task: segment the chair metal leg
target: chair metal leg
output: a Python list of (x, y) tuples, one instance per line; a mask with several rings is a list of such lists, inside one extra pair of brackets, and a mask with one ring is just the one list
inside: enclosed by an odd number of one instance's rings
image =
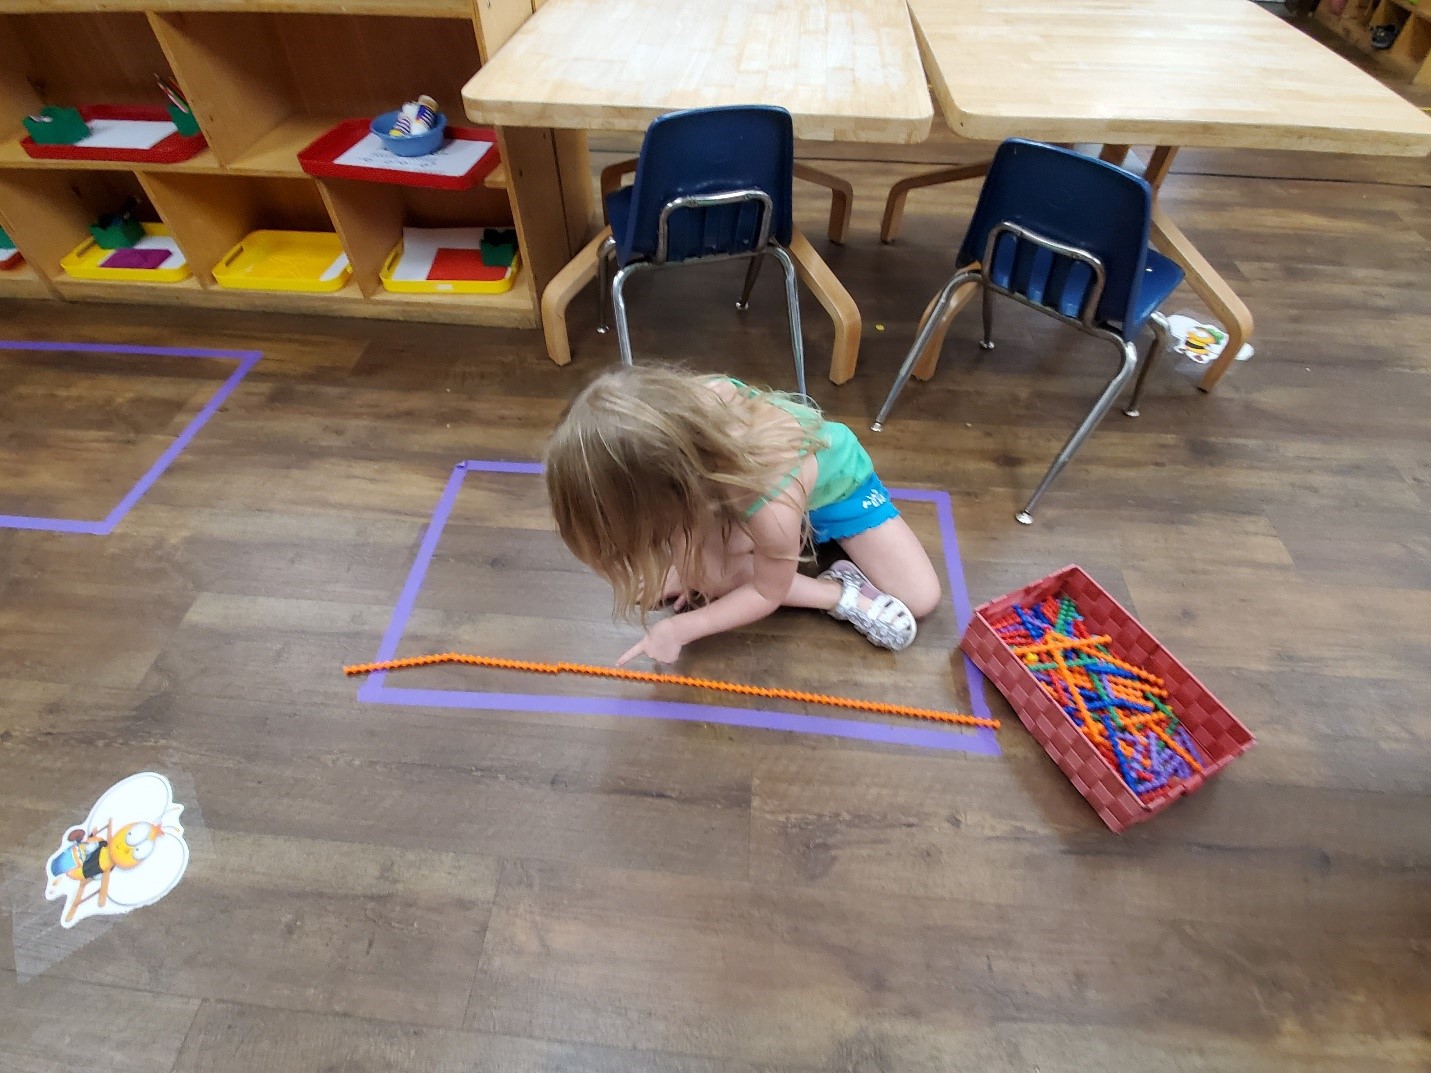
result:
[(639, 263), (633, 263), (622, 268), (617, 272), (612, 283), (611, 291), (612, 305), (614, 310), (618, 342), (622, 364), (628, 366), (633, 365), (633, 354), (630, 340), (627, 314), (623, 290), (627, 279), (637, 270), (645, 266)]
[(1138, 363), (1138, 352), (1134, 343), (1118, 341), (1123, 353), (1123, 362), (1087, 415), (1062, 448), (1023, 509), (1015, 516), (1017, 521), (1024, 525), (1032, 524), (1032, 510), (1042, 496), (1106, 414), (1133, 375)]
[(981, 277), (978, 271), (963, 270), (957, 273), (946, 283), (927, 312), (925, 319), (886, 399), (870, 428), (875, 432), (883, 431), (884, 424), (895, 402), (907, 383), (912, 371), (932, 339), (947, 306), (951, 302), (956, 291), (964, 284)]
[(1138, 405), (1147, 377), (1158, 356), (1167, 349), (1170, 338), (1170, 333), (1167, 320), (1161, 313), (1155, 311), (1150, 318), (1154, 333), (1154, 338), (1143, 358), (1136, 378), (1131, 396), (1123, 411), (1126, 416), (1136, 418), (1141, 414)]
[[(802, 328), (799, 307), (798, 275), (794, 261), (788, 251), (774, 244), (769, 251), (780, 263), (784, 272), (788, 315), (795, 369), (797, 395), (807, 397)], [(747, 273), (747, 294), (762, 257), (753, 258), (751, 270)]]
[(993, 291), (986, 286), (981, 288), (982, 292), (982, 307), (983, 337), (980, 343), (980, 347), (985, 350), (993, 350), (995, 345), (992, 339), (993, 315)]
[(749, 262), (741, 295), (736, 304), (736, 309), (743, 312), (748, 310), (750, 297), (765, 256), (762, 252), (752, 257)]
[(606, 334), (609, 329), (608, 305), (610, 298), (610, 286), (611, 265), (615, 252), (614, 238), (608, 237), (600, 246), (597, 257), (597, 277), (598, 322), (596, 330), (600, 334)]

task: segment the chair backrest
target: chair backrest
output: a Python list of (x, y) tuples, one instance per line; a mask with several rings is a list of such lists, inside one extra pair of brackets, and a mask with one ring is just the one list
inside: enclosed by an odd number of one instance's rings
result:
[[(1105, 283), (1091, 320), (1123, 327), (1129, 321), (1145, 266), (1152, 204), (1152, 189), (1144, 179), (1109, 163), (1066, 149), (1017, 138), (1002, 143), (991, 165), (958, 257), (959, 267), (984, 259), (989, 234), (1006, 223), (1066, 246), (1090, 253), (1102, 263)], [(1024, 240), (1018, 234), (1005, 231), (997, 238), (994, 265), (982, 267), (1001, 285), (1040, 305), (1077, 318), (1096, 280), (1087, 264)]]
[[(624, 265), (634, 257), (655, 258), (662, 208), (680, 197), (707, 196), (742, 189), (760, 190), (769, 196), (773, 213), (767, 233), (782, 244), (789, 244), (793, 229), (792, 202), (794, 136), (791, 115), (783, 108), (768, 106), (731, 106), (674, 112), (658, 117), (646, 132), (636, 168), (631, 208), (624, 234), (615, 235), (618, 260)], [(763, 204), (754, 201), (708, 208), (682, 208), (669, 217), (665, 261), (672, 262), (705, 256), (746, 252), (754, 249), (762, 229)]]

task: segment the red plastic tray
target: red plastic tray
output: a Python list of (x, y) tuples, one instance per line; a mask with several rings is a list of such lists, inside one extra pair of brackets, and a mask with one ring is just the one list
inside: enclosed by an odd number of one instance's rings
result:
[(335, 164), (335, 159), (354, 145), (369, 132), (371, 119), (359, 118), (344, 121), (322, 135), (298, 154), (298, 160), (305, 173), (322, 178), (354, 179), (414, 187), (453, 190), (469, 189), (493, 171), (500, 161), (495, 131), (489, 128), (477, 128), (448, 126), (445, 131), (452, 140), (492, 141), (492, 148), (478, 160), (468, 172), (460, 176), (429, 175), (413, 172)]
[[(1148, 819), (1197, 788), (1255, 743), (1254, 735), (1181, 663), (1173, 657), (1140, 623), (1080, 567), (1070, 565), (1027, 586), (977, 607), (960, 646), (1001, 692), (1025, 726), (1112, 830), (1118, 832)], [(1164, 679), (1172, 709), (1202, 751), (1206, 769), (1163, 794), (1144, 799), (1133, 793), (996, 633), (990, 623), (1013, 606), (1036, 603), (1064, 591), (1076, 601), (1090, 634), (1111, 635), (1110, 651)]]
[[(177, 131), (149, 149), (88, 148), (78, 145), (39, 145), (27, 134), (19, 143), (31, 158), (44, 159), (99, 160), (144, 163), (178, 163), (192, 158), (207, 146), (203, 134), (184, 136)], [(119, 119), (153, 121), (172, 121), (169, 114), (163, 106), (88, 105), (78, 107), (84, 121), (103, 119)]]

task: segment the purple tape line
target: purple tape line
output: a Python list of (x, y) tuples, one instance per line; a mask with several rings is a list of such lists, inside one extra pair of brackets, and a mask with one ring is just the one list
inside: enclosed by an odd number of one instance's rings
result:
[[(1000, 753), (995, 732), (982, 728), (954, 732), (914, 725), (890, 725), (774, 711), (667, 701), (575, 696), (400, 688), (386, 686), (387, 671), (370, 674), (357, 691), (358, 701), (413, 706), (586, 715), (613, 715), (710, 723), (990, 755)], [(438, 501), (374, 659), (376, 663), (394, 658), (467, 472), (541, 475), (541, 463), (469, 460), (455, 466)], [(970, 604), (955, 541), (952, 505), (948, 492), (921, 490), (890, 490), (893, 498), (934, 503), (938, 516), (951, 597), (960, 631), (969, 620)], [(966, 661), (974, 713), (989, 718), (981, 674)]]
[(0, 350), (97, 353), (122, 355), (235, 360), (240, 364), (170, 445), (101, 521), (18, 515), (0, 515), (0, 527), (78, 534), (108, 535), (168, 468), (225, 401), (263, 355), (261, 351), (106, 344), (79, 342), (48, 342), (0, 339)]
[(915, 726), (898, 727), (855, 720), (680, 702), (580, 696), (494, 693), (383, 687), (368, 693), (365, 686), (358, 694), (358, 700), (416, 706), (588, 715), (606, 715), (701, 722), (774, 731), (823, 735), (859, 740), (960, 751), (986, 755), (1000, 754), (994, 732), (977, 727), (975, 733), (961, 734)]
[[(383, 662), (394, 658), (432, 558), (471, 463), (463, 462), (454, 467), (432, 516), (373, 662)], [(382, 687), (388, 672), (382, 671), (369, 675), (358, 695), (361, 701), (363, 691)]]
[[(889, 493), (897, 499), (934, 502), (941, 536), (941, 542), (950, 589), (950, 596), (955, 612), (956, 628), (961, 637), (972, 619), (973, 609), (958, 543), (951, 498), (949, 492), (917, 489), (896, 489)], [(973, 715), (992, 720), (993, 714), (988, 704), (986, 691), (987, 679), (969, 657), (964, 653), (963, 658)], [(995, 731), (979, 727), (978, 733), (988, 736), (992, 743), (995, 739)]]

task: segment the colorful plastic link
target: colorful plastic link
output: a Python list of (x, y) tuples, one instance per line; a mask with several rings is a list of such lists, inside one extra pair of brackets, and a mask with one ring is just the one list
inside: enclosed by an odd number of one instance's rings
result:
[(991, 626), (1134, 793), (1143, 798), (1166, 792), (1203, 771), (1204, 762), (1193, 739), (1167, 703), (1168, 694), (1161, 679), (1146, 670), (1119, 659), (1109, 650), (1110, 636), (1089, 634), (1073, 599), (1065, 593), (1031, 606), (1016, 606), (990, 622)]
[(1000, 721), (966, 714), (798, 691), (686, 676), (563, 662), (556, 663), (516, 660), (460, 653), (443, 653), (433, 655), (346, 666), (343, 673), (351, 676), (439, 664), (456, 663), (545, 674), (568, 673), (657, 684), (668, 684), (758, 697), (779, 699), (998, 730)]

